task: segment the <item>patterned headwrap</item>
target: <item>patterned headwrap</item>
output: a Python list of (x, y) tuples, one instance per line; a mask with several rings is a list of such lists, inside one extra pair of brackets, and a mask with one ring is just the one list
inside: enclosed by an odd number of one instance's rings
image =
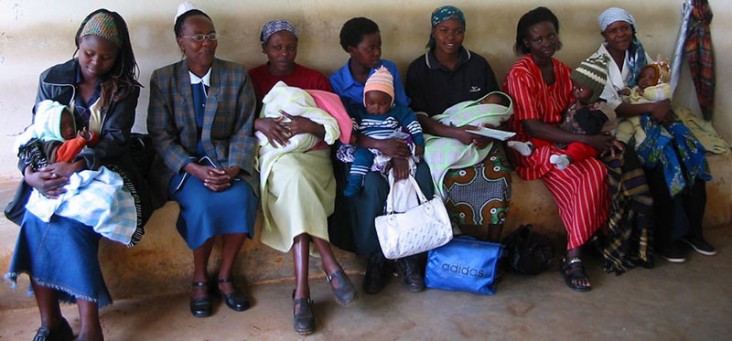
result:
[[(431, 27), (433, 28), (442, 22), (448, 20), (452, 19), (456, 20), (462, 24), (463, 28), (467, 27), (464, 14), (459, 8), (452, 6), (448, 5), (446, 6), (438, 7), (432, 12), (431, 19)], [(434, 39), (430, 33), (430, 37), (427, 45), (430, 49), (434, 47), (435, 43)]]
[(628, 51), (628, 55), (629, 75), (626, 81), (626, 86), (631, 87), (635, 86), (637, 82), (637, 78), (647, 63), (645, 50), (636, 35), (636, 23), (634, 17), (624, 9), (615, 7), (611, 7), (604, 11), (598, 18), (598, 23), (602, 33), (605, 31), (607, 27), (613, 23), (620, 21), (625, 22), (631, 25), (633, 32), (633, 39), (630, 47)]
[(122, 44), (116, 24), (113, 17), (109, 13), (100, 12), (91, 17), (87, 22), (80, 33), (79, 38), (82, 38), (89, 35), (96, 36), (113, 41), (117, 46), (121, 46)]
[(296, 28), (293, 24), (286, 20), (273, 20), (268, 22), (263, 25), (262, 30), (260, 34), (260, 43), (266, 43), (271, 35), (280, 31), (288, 31), (292, 33), (297, 38), (298, 36)]

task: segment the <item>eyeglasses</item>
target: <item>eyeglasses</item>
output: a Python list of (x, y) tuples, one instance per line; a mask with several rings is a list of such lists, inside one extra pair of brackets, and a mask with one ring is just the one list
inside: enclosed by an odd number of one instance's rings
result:
[(210, 33), (208, 34), (197, 34), (190, 36), (184, 36), (181, 38), (191, 39), (194, 41), (199, 42), (203, 42), (206, 38), (210, 41), (215, 41), (219, 38), (217, 33)]

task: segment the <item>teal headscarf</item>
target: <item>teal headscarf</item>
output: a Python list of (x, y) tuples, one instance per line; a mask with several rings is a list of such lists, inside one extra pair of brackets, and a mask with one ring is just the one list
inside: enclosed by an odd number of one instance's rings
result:
[[(450, 5), (437, 8), (432, 12), (431, 19), (431, 27), (433, 28), (442, 22), (448, 20), (452, 19), (456, 20), (462, 24), (463, 28), (467, 27), (466, 26), (465, 18), (463, 12), (458, 8)], [(434, 47), (435, 43), (434, 39), (430, 33), (430, 37), (427, 46), (431, 49)]]

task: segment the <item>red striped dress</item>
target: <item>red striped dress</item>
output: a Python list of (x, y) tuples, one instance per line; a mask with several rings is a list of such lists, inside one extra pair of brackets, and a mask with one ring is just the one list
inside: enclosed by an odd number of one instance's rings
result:
[[(589, 158), (583, 161), (573, 163), (562, 172), (548, 162), (550, 154), (565, 154), (562, 150), (552, 144), (538, 148), (528, 157), (524, 157), (514, 151), (514, 164), (517, 172), (523, 179), (530, 180), (541, 179), (553, 195), (557, 204), (560, 216), (568, 233), (568, 250), (582, 245), (602, 226), (606, 223), (608, 216), (609, 200), (606, 181), (607, 171), (603, 164), (595, 158)], [(572, 103), (570, 69), (560, 61), (553, 59), (555, 83), (549, 86), (544, 82), (540, 70), (529, 54), (513, 65), (504, 83), (504, 91), (512, 97), (514, 102), (514, 116), (510, 123), (517, 133), (516, 140), (527, 141), (529, 137), (519, 121), (527, 119), (538, 119), (545, 123), (558, 126), (562, 119), (562, 113)]]

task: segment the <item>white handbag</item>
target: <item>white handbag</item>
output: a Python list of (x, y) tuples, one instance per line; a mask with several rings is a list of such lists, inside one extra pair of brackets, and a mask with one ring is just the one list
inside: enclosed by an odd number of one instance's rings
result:
[(410, 175), (408, 180), (414, 188), (419, 200), (419, 205), (403, 213), (394, 213), (394, 188), (393, 179), (390, 183), (391, 189), (386, 201), (386, 214), (375, 218), (375, 226), (379, 242), (386, 258), (391, 259), (401, 258), (427, 251), (447, 243), (454, 237), (449, 217), (443, 202), (438, 196), (428, 201), (414, 178)]

